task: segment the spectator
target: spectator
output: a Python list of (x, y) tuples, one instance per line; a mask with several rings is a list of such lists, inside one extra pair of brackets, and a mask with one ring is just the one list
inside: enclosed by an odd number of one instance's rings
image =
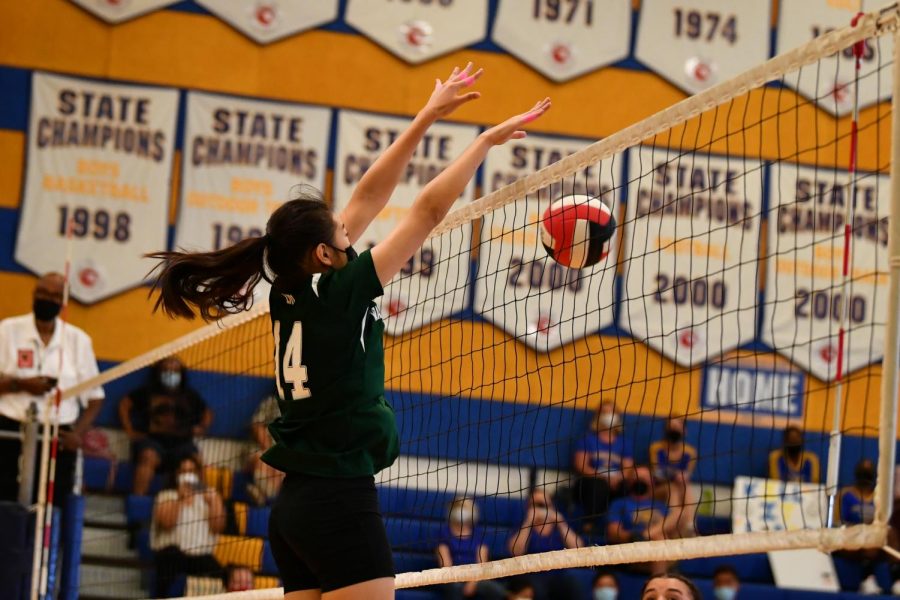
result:
[[(527, 503), (527, 511), (525, 519), (519, 531), (511, 538), (509, 546), (512, 556), (519, 556), (579, 547), (584, 545), (582, 541), (560, 513), (556, 511), (549, 496), (542, 489), (534, 489)], [(535, 591), (535, 598), (541, 600), (548, 598), (558, 599), (575, 598), (579, 595), (578, 581), (567, 569), (534, 574), (530, 580)]]
[(508, 597), (509, 600), (533, 600), (535, 597), (535, 591), (530, 579), (529, 578), (520, 576), (521, 577), (514, 577), (509, 580), (507, 585), (509, 590)]
[[(607, 539), (610, 544), (616, 544), (650, 540), (661, 540), (675, 537), (675, 523), (668, 515), (667, 506), (654, 498), (652, 480), (650, 469), (645, 466), (637, 466), (635, 470), (635, 480), (628, 485), (628, 496), (613, 501), (610, 506), (607, 530)], [(633, 568), (645, 572), (660, 572), (669, 567), (668, 562), (635, 564)]]
[(633, 464), (631, 448), (621, 435), (621, 418), (616, 414), (614, 404), (610, 402), (603, 402), (598, 409), (592, 424), (591, 430), (578, 443), (574, 457), (574, 467), (576, 478), (574, 488), (575, 498), (583, 508), (588, 518), (585, 527), (586, 532), (594, 528), (594, 519), (607, 513), (611, 498), (621, 497), (626, 476)]
[(680, 574), (664, 572), (660, 572), (650, 577), (643, 587), (640, 596), (640, 600), (702, 600), (702, 596), (695, 584), (689, 579)]
[(252, 441), (256, 444), (257, 449), (251, 453), (247, 465), (247, 469), (252, 479), (247, 485), (248, 494), (257, 506), (265, 506), (275, 499), (279, 492), (284, 478), (284, 473), (270, 466), (261, 460), (262, 454), (274, 444), (268, 429), (268, 425), (280, 416), (280, 412), (277, 395), (271, 395), (264, 399), (253, 415), (250, 428)]
[[(81, 329), (67, 322), (63, 328), (59, 317), (63, 301), (64, 277), (56, 273), (49, 273), (38, 279), (34, 288), (32, 313), (0, 320), (0, 431), (19, 432), (27, 417), (30, 405), (35, 404), (39, 421), (43, 420), (46, 395), (57, 386), (63, 389), (70, 388), (97, 375), (98, 369), (90, 337)], [(78, 397), (64, 399), (59, 406), (59, 448), (56, 465), (54, 504), (61, 506), (73, 488), (77, 450), (101, 407), (104, 394), (102, 388), (96, 387)], [(17, 439), (0, 438), (0, 501), (18, 501), (18, 477), (21, 442)]]
[[(478, 516), (477, 506), (471, 498), (457, 498), (451, 504), (448, 523), (442, 530), (439, 543), (436, 550), (439, 565), (443, 567), (457, 565), (484, 563), (489, 560), (488, 548), (483, 542), (475, 527)], [(506, 596), (506, 590), (496, 581), (471, 581), (464, 583), (453, 583), (442, 586), (445, 598), (453, 600), (472, 597), (490, 600), (503, 600)]]
[(165, 474), (171, 472), (184, 458), (193, 457), (199, 462), (199, 453), (194, 438), (204, 435), (213, 418), (212, 413), (198, 393), (188, 385), (186, 369), (177, 357), (167, 357), (151, 366), (148, 383), (130, 393), (119, 403), (119, 417), (125, 431), (132, 443), (132, 455), (136, 464), (134, 478), (133, 494), (147, 495), (153, 476), (158, 470)]
[(201, 466), (195, 457), (188, 457), (179, 463), (174, 474), (170, 475), (167, 487), (157, 495), (154, 504), (151, 527), (151, 541), (157, 573), (156, 590), (157, 597), (171, 597), (173, 583), (179, 575), (199, 575), (211, 577), (222, 577), (222, 569), (212, 554), (219, 534), (225, 528), (226, 516), (223, 500), (215, 489), (204, 486), (201, 480)]
[(664, 439), (650, 445), (650, 462), (654, 477), (660, 489), (666, 494), (669, 513), (674, 520), (677, 532), (683, 537), (691, 537), (696, 535), (694, 519), (696, 510), (696, 500), (693, 496), (690, 485), (690, 479), (696, 465), (697, 455), (696, 449), (685, 442), (685, 419), (678, 417), (674, 417), (667, 420)]
[[(862, 591), (866, 593), (879, 593), (890, 594), (893, 581), (890, 564), (881, 549), (874, 548), (851, 551), (841, 551), (834, 553), (835, 563), (842, 589), (846, 591)], [(875, 518), (874, 493), (876, 478), (875, 463), (869, 459), (863, 459), (856, 464), (854, 475), (854, 483), (841, 489), (838, 495), (837, 513), (842, 524), (849, 525), (871, 524)]]
[(769, 478), (788, 482), (811, 483), (818, 483), (820, 475), (819, 459), (813, 452), (804, 450), (804, 435), (800, 428), (793, 426), (788, 426), (784, 431), (782, 448), (774, 450), (769, 454)]
[(740, 587), (740, 583), (738, 575), (735, 569), (730, 565), (720, 565), (714, 570), (712, 582), (713, 584), (713, 592), (716, 600), (735, 600), (738, 591)]
[(610, 571), (600, 571), (594, 579), (593, 586), (593, 600), (617, 600), (619, 589), (619, 583), (618, 579), (614, 573)]
[(254, 576), (252, 570), (246, 566), (230, 564), (224, 568), (223, 582), (226, 592), (247, 591), (255, 589), (254, 582)]

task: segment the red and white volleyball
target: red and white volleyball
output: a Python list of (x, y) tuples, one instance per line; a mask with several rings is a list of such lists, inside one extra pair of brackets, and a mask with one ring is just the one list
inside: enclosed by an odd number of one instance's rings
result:
[(616, 221), (609, 207), (597, 198), (580, 194), (562, 197), (554, 202), (545, 210), (541, 225), (541, 240), (549, 255), (559, 263), (569, 268), (580, 269), (594, 265), (608, 255), (610, 241), (616, 228)]

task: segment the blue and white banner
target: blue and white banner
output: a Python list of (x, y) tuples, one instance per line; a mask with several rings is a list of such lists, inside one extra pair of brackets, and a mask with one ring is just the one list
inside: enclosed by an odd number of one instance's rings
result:
[(801, 372), (774, 368), (743, 367), (736, 365), (723, 365), (715, 364), (706, 366), (704, 373), (704, 383), (702, 395), (702, 405), (704, 409), (721, 410), (730, 410), (738, 412), (794, 418), (802, 416), (805, 385), (805, 374)]

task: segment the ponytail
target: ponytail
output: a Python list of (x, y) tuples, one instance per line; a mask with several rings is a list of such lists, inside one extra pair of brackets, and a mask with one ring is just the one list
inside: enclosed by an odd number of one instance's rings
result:
[(215, 251), (194, 253), (177, 251), (152, 253), (145, 256), (163, 261), (150, 272), (159, 272), (150, 294), (159, 289), (159, 294), (154, 307), (154, 312), (160, 309), (169, 316), (192, 319), (196, 316), (191, 304), (198, 309), (202, 318), (207, 321), (221, 318), (224, 314), (241, 312), (250, 308), (253, 302), (253, 290), (265, 274), (264, 260), (268, 236), (248, 238), (230, 247)]

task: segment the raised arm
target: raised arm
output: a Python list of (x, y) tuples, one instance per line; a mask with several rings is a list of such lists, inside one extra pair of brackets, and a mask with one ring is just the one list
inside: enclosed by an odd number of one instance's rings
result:
[(446, 81), (436, 80), (434, 91), (424, 108), (417, 114), (412, 123), (378, 158), (365, 173), (354, 190), (347, 206), (341, 214), (341, 219), (347, 230), (350, 243), (355, 243), (378, 213), (384, 208), (425, 133), (433, 122), (450, 114), (459, 106), (480, 96), (479, 92), (459, 93), (462, 89), (471, 85), (482, 75), (482, 69), (472, 72), (472, 62), (461, 71), (456, 67)]
[(492, 146), (501, 145), (511, 139), (522, 139), (526, 134), (520, 128), (539, 117), (550, 108), (550, 100), (547, 98), (535, 104), (531, 110), (513, 117), (486, 131), (441, 173), (424, 187), (404, 218), (385, 240), (372, 248), (372, 256), (381, 285), (386, 285), (420, 247), (433, 229), (441, 222), (473, 176)]

